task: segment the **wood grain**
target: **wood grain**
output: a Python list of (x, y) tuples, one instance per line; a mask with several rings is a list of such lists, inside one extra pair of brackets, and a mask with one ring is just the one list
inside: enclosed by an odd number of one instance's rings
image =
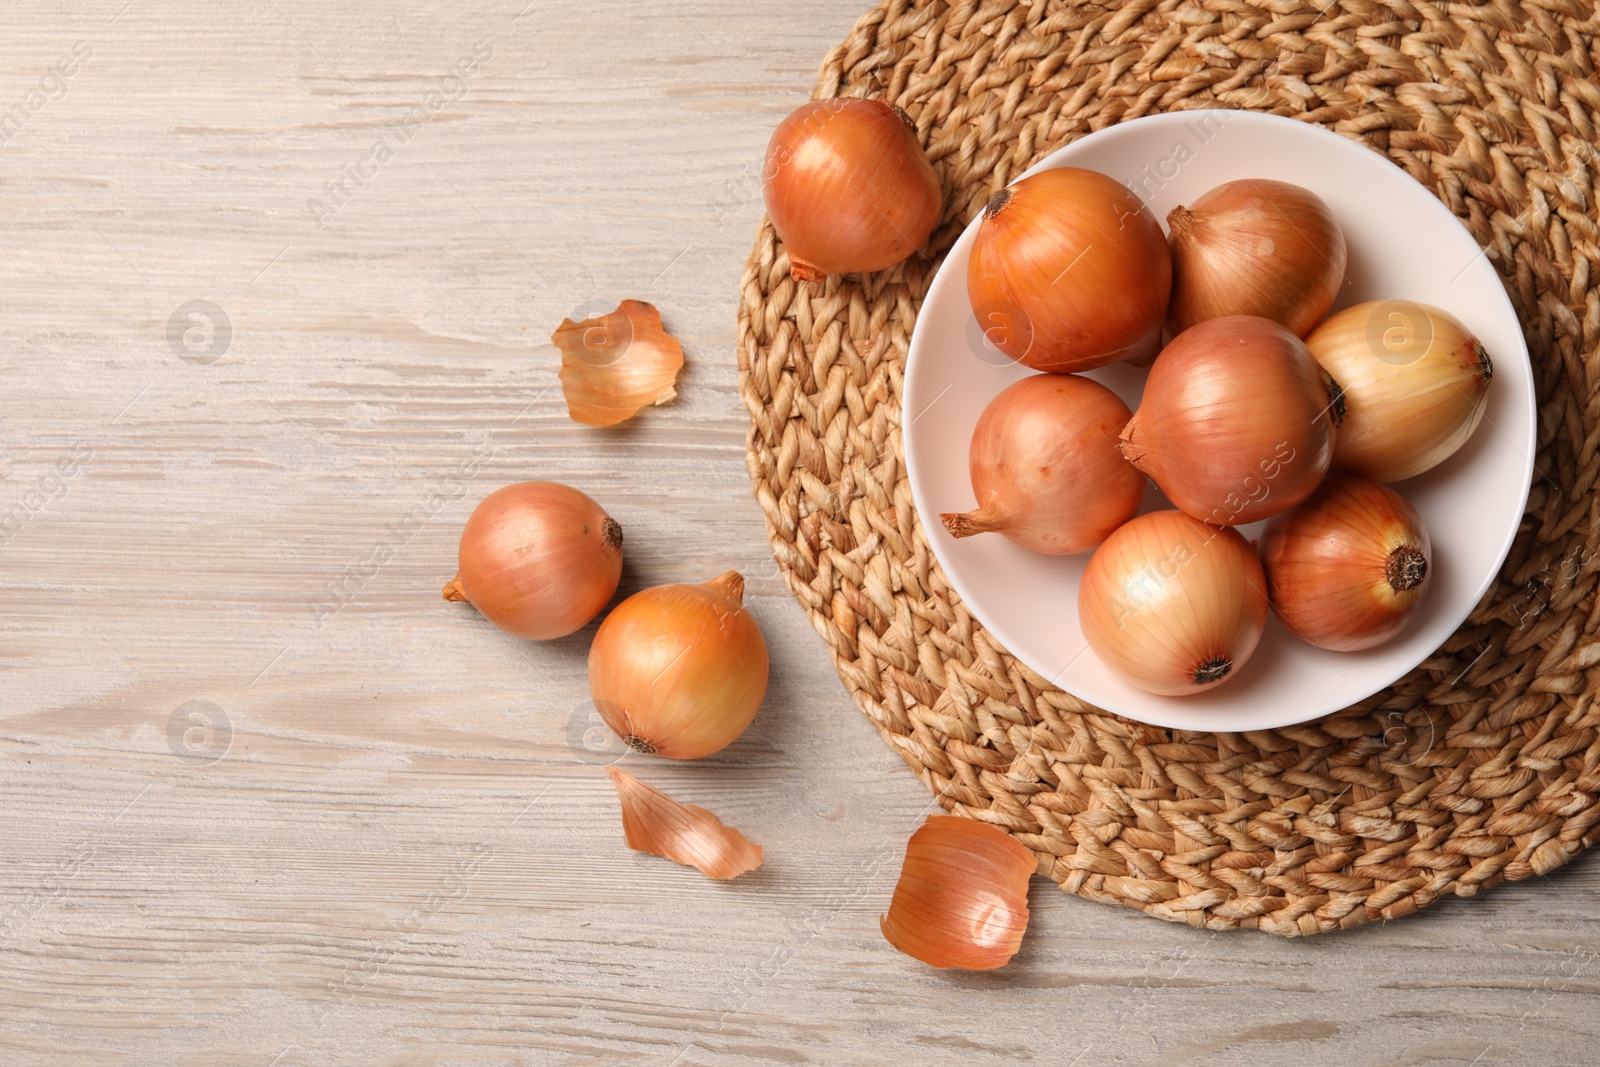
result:
[[(0, 1063), (11, 1064), (441, 1067), (454, 1064), (1045, 1063), (1592, 1064), (1600, 1029), (1600, 869), (1591, 861), (1391, 924), (1303, 942), (1192, 931), (1067, 897), (1038, 881), (1030, 938), (1012, 967), (988, 976), (935, 973), (889, 950), (875, 927), (928, 796), (855, 711), (771, 563), (746, 476), (733, 355), (735, 291), (760, 207), (757, 161), (773, 123), (807, 95), (816, 65), (859, 13), (852, 2), (386, 2), (99, 0), (75, 10), (16, 0), (6, 8), (0, 88), (5, 254), (0, 260), (0, 599)], [(585, 701), (586, 632), (543, 646), (513, 640), (441, 598), (461, 521), (492, 487), (529, 477), (568, 481), (593, 493), (628, 531), (623, 591), (740, 568), (773, 651), (773, 689), (752, 731), (720, 756), (687, 766), (626, 756), (629, 771), (721, 816), (767, 848), (767, 866), (728, 885), (624, 848), (605, 764), (620, 757)], [(626, 297), (656, 302), (689, 358), (678, 401), (609, 432), (566, 420), (547, 336), (562, 317)], [(223, 309), (232, 339), (197, 352), (168, 340), (173, 312), (198, 299)]]

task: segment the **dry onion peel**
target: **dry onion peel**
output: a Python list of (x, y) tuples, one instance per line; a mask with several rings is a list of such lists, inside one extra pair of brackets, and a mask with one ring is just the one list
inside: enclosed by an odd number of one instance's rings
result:
[(644, 407), (668, 402), (676, 397), (674, 382), (684, 363), (681, 344), (664, 330), (658, 310), (649, 303), (624, 299), (616, 311), (577, 323), (565, 318), (551, 338), (562, 354), (561, 380), (570, 416), (578, 422), (594, 426), (612, 426), (627, 420)]
[(761, 846), (754, 844), (738, 831), (724, 824), (705, 808), (676, 801), (616, 767), (607, 767), (608, 772), (619, 795), (626, 844), (632, 849), (661, 856), (683, 865), (695, 867), (713, 879), (730, 879), (759, 867), (763, 857)]
[(975, 820), (949, 815), (933, 815), (910, 837), (902, 869), (886, 914), (880, 918), (880, 929), (888, 941), (902, 952), (934, 967), (991, 970), (1005, 965), (1018, 952), (1029, 917), (1027, 898), (1029, 881), (1038, 866), (1034, 854), (1003, 831)]

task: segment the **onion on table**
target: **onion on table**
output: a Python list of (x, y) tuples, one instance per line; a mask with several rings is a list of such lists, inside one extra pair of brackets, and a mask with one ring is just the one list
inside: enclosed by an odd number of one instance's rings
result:
[(505, 487), (488, 495), (470, 515), (460, 539), (457, 576), (443, 588), (444, 600), (470, 602), (487, 620), (506, 632), (529, 639), (548, 640), (571, 634), (593, 619), (614, 594), (621, 576), (622, 527), (583, 492), (555, 482), (524, 482)]
[(671, 584), (646, 589), (624, 600), (602, 622), (591, 645), (588, 668), (591, 695), (600, 718), (633, 749), (676, 759), (694, 759), (720, 751), (742, 734), (759, 710), (768, 684), (768, 652), (759, 627), (743, 604), (744, 578), (735, 570), (701, 584)]

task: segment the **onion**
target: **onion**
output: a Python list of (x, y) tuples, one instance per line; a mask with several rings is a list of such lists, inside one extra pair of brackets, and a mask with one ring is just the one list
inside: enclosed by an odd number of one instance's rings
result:
[(1273, 607), (1288, 627), (1315, 646), (1336, 651), (1352, 651), (1374, 647), (1395, 638), (1415, 612), (1431, 578), (1431, 544), (1419, 514), (1402, 496), (1385, 486), (1356, 477), (1331, 476), (1308, 501), (1266, 523), (1259, 545)]
[(943, 190), (906, 113), (882, 100), (832, 98), (805, 103), (778, 125), (767, 148), (763, 174), (765, 203), (775, 229), (787, 248), (794, 279), (813, 281), (831, 273), (879, 271), (903, 261), (926, 241), (941, 213)]
[(760, 708), (768, 680), (768, 651), (757, 624), (742, 603), (744, 580), (738, 572), (730, 571), (702, 585), (677, 584), (654, 587), (633, 595), (616, 607), (599, 627), (590, 650), (588, 670), (591, 693), (598, 713), (611, 729), (635, 750), (681, 759), (697, 758), (721, 750), (742, 734)]
[(1236, 530), (1208, 525), (1176, 511), (1160, 511), (1139, 516), (1112, 534), (1090, 558), (1080, 585), (1078, 605), (1080, 623), (1091, 647), (1108, 667), (1132, 685), (1159, 695), (1178, 696), (1204, 691), (1235, 675), (1255, 650), (1264, 629), (1268, 601), (1264, 573), (1255, 552)]
[(1272, 319), (1302, 338), (1328, 312), (1343, 282), (1348, 253), (1345, 238), (1327, 205), (1318, 196), (1294, 184), (1264, 179), (1242, 179), (1216, 187), (1187, 207), (1179, 206), (1168, 214), (1173, 267), (1172, 296), (1167, 318), (1175, 335), (1204, 320), (1232, 315), (1254, 315)]
[(1425, 472), (1453, 454), (1470, 438), (1483, 417), (1494, 367), (1487, 351), (1457, 318), (1438, 308), (1411, 301), (1377, 301), (1354, 306), (1333, 315), (1315, 329), (1306, 341), (1314, 357), (1338, 380), (1345, 393), (1347, 411), (1334, 454), (1334, 467), (1380, 482), (1395, 482)]
[(972, 439), (969, 466), (974, 493), (980, 505), (976, 511), (940, 516), (946, 529), (957, 539), (994, 530), (1027, 549), (1048, 554), (1071, 554), (1092, 548), (1138, 511), (1145, 479), (1119, 454), (1115, 438), (1130, 417), (1129, 409), (1113, 392), (1095, 381), (1072, 375), (1034, 375), (1012, 384), (993, 399), (979, 418)]
[(458, 575), (442, 589), (445, 600), (469, 602), (494, 625), (511, 634), (537, 641), (571, 634), (593, 619), (611, 598), (620, 580), (622, 527), (583, 492), (554, 482), (525, 482), (504, 487), (486, 496), (469, 518), (460, 538)]
[(751, 842), (737, 830), (726, 826), (705, 808), (678, 802), (615, 767), (606, 768), (619, 795), (625, 839), (629, 848), (661, 856), (687, 866), (694, 866), (713, 879), (728, 879), (759, 867), (763, 858), (762, 847)]
[(968, 294), (981, 329), (990, 342), (1013, 359), (1033, 369), (1058, 373), (1086, 370), (1123, 359), (1140, 360), (1158, 350), (1171, 282), (1171, 257), (1158, 222), (1135, 194), (1102, 173), (1074, 168), (1056, 168), (1025, 177), (990, 199), (970, 253), (967, 277)]
[(1018, 950), (1029, 918), (1027, 895), (1030, 878), (1038, 867), (1034, 855), (1006, 832), (975, 820), (951, 815), (932, 815), (911, 837), (887, 913), (879, 921), (885, 938), (902, 952), (934, 967), (988, 970), (1005, 965)]
[(1312, 357), (1305, 344), (1279, 324), (1258, 317), (1234, 316), (1206, 321), (1183, 332), (1164, 349), (1150, 370), (1141, 405), (1121, 433), (1123, 454), (1155, 482), (1175, 505), (1191, 516), (1218, 525), (1242, 525), (1286, 510), (1312, 494), (1330, 466), (1341, 405), (1339, 388)]

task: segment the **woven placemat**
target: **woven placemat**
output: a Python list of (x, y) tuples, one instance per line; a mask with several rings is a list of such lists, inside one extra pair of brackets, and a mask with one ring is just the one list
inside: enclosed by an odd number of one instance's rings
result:
[[(739, 327), (740, 388), (752, 418), (747, 461), (777, 559), (860, 707), (947, 809), (1008, 829), (1065, 890), (1199, 926), (1304, 935), (1407, 914), (1439, 898), (1552, 871), (1600, 837), (1600, 711), (1596, 707), (1597, 446), (1600, 442), (1600, 247), (1597, 243), (1597, 7), (1581, 0), (1473, 5), (1391, 2), (1253, 4), (1236, 0), (1133, 0), (1127, 3), (890, 0), (865, 16), (823, 64), (816, 95), (882, 97), (909, 112), (944, 184), (947, 210), (925, 256), (880, 274), (796, 284), (770, 222), (764, 222), (742, 281)], [(1541, 405), (1538, 468), (1522, 529), (1496, 584), (1463, 627), (1424, 665), (1369, 701), (1313, 723), (1271, 731), (1217, 734), (1151, 728), (1098, 710), (1051, 686), (1007, 653), (965, 609), (930, 552), (905, 480), (899, 391), (912, 325), (938, 260), (991, 195), (1045, 154), (1096, 129), (1145, 114), (1203, 107), (1260, 109), (1323, 125), (1385, 154), (1440, 197), (1488, 250), (1527, 332)]]

